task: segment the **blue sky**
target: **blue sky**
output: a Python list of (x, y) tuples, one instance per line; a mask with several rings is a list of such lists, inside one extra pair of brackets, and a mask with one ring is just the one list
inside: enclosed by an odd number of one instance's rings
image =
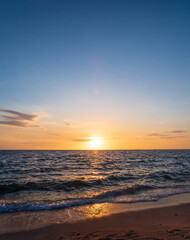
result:
[[(22, 1), (0, 0), (0, 108), (30, 113), (44, 112), (55, 122), (64, 121), (97, 121), (101, 119), (122, 126), (127, 132), (127, 123), (134, 123), (134, 128), (144, 123), (144, 132), (182, 129), (189, 132), (190, 111), (189, 113), (190, 90), (190, 2), (186, 0), (171, 1), (163, 0), (158, 1), (134, 0), (101, 0), (75, 1), (71, 0), (59, 1), (26, 0)], [(157, 122), (164, 122), (163, 130), (156, 126)]]

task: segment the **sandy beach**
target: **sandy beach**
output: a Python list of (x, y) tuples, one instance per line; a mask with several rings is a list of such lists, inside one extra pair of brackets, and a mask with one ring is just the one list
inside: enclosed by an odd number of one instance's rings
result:
[(45, 240), (78, 239), (101, 239), (108, 240), (113, 239), (117, 240), (128, 239), (139, 239), (137, 240), (149, 239), (153, 240), (170, 239), (182, 240), (183, 239), (190, 239), (190, 204), (182, 204), (182, 205), (158, 208), (120, 213), (98, 218), (95, 218), (71, 224), (72, 223), (55, 224), (42, 228), (29, 231), (25, 231), (14, 233), (9, 233), (1, 235), (0, 240)]

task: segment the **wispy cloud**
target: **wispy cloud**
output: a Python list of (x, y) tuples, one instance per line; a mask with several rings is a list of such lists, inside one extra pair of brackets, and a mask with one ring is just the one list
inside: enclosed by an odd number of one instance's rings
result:
[(73, 139), (72, 140), (72, 141), (79, 142), (89, 142), (93, 140), (90, 138), (75, 138)]
[(166, 134), (154, 133), (150, 133), (152, 134), (147, 134), (147, 136), (158, 137), (163, 137), (168, 136)]
[(184, 133), (189, 133), (187, 131), (181, 130), (175, 130), (173, 131), (168, 131), (168, 133), (172, 133), (176, 134), (181, 133), (179, 134)]
[(69, 122), (65, 122), (65, 126), (68, 127), (72, 126), (71, 125)]
[(0, 125), (5, 125), (19, 127), (39, 127), (38, 125), (30, 124), (33, 122), (40, 117), (38, 115), (23, 113), (11, 110), (4, 109), (0, 109)]
[(179, 134), (183, 134), (188, 133), (188, 131), (180, 130), (174, 130), (172, 131), (168, 131), (161, 133), (150, 133), (146, 135), (149, 137), (153, 137), (166, 138), (170, 139), (179, 138), (184, 138), (187, 136), (183, 135), (177, 135)]

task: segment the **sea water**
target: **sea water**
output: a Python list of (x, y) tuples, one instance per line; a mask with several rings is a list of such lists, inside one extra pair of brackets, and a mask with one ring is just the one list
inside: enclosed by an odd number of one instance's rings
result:
[(77, 206), (85, 206), (100, 203), (120, 203), (124, 204), (140, 202), (151, 202), (172, 195), (190, 192), (190, 150), (118, 150), (110, 151), (104, 150), (86, 151), (9, 151), (4, 150), (0, 152), (0, 216), (4, 213), (26, 212), (61, 209), (70, 209)]

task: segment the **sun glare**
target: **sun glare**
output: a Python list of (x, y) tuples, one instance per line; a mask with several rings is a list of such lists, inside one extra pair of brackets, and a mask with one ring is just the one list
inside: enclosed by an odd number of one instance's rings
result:
[(99, 137), (91, 137), (90, 140), (90, 145), (91, 149), (98, 149), (102, 148), (102, 139)]

